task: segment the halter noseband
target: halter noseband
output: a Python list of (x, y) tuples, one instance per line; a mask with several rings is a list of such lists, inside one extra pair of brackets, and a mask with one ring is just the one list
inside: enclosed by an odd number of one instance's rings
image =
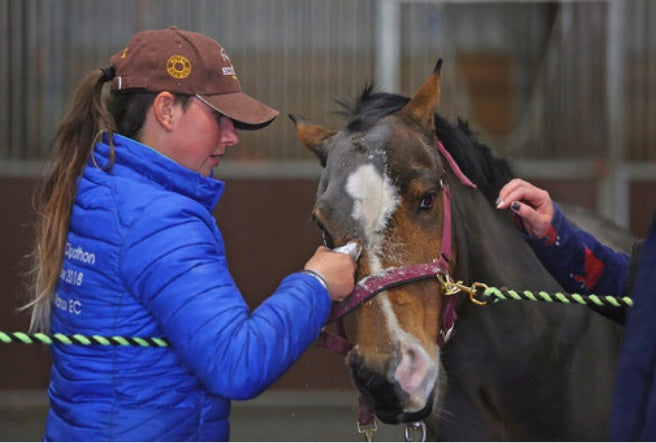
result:
[[(347, 340), (342, 320), (345, 315), (383, 291), (414, 282), (439, 276), (448, 278), (449, 265), (451, 257), (452, 236), (451, 198), (448, 184), (444, 183), (443, 190), (443, 221), (441, 250), (438, 258), (431, 262), (387, 269), (379, 273), (370, 275), (359, 281), (353, 293), (344, 301), (334, 304), (327, 323), (336, 322), (336, 334), (323, 329), (317, 343), (321, 347), (331, 351), (346, 354), (355, 346)], [(449, 337), (454, 327), (457, 316), (455, 312), (456, 297), (448, 297), (446, 306), (443, 311), (441, 328), (437, 338), (438, 344), (441, 348)], [(436, 137), (435, 143), (438, 150), (448, 163), (451, 169), (464, 185), (473, 188), (477, 187), (462, 172), (456, 162)]]

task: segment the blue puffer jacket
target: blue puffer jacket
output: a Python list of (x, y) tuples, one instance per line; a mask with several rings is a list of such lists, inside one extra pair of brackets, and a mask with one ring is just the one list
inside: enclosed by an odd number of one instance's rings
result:
[(172, 441), (228, 440), (230, 399), (251, 399), (273, 383), (316, 338), (329, 313), (331, 302), (327, 292), (313, 276), (296, 273), (285, 278), (276, 292), (251, 313), (228, 270), (222, 237), (211, 214), (225, 184), (188, 170), (146, 146), (116, 135), (116, 161), (108, 173), (100, 168), (108, 163), (109, 149), (105, 143), (98, 144), (81, 180), (72, 214), (64, 261), (51, 315), (51, 333), (168, 338), (172, 344), (170, 348), (58, 345), (52, 347), (53, 364), (49, 392), (51, 402), (45, 440)]

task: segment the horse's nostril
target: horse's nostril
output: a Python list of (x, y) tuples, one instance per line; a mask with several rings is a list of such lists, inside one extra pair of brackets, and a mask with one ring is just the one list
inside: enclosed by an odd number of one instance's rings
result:
[[(435, 379), (437, 375), (437, 368), (435, 363), (424, 349), (420, 345), (413, 343), (406, 343), (402, 345), (400, 361), (394, 372), (394, 378), (398, 383), (402, 390), (412, 398), (424, 399), (428, 397), (434, 386)], [(416, 407), (423, 407), (423, 404), (419, 405), (410, 405)]]

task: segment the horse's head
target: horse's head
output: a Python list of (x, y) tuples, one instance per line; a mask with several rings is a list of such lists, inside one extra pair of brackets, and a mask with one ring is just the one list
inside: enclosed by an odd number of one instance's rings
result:
[[(364, 104), (368, 89), (352, 111), (347, 126), (338, 133), (307, 122), (298, 116), (292, 116), (301, 142), (318, 156), (324, 168), (319, 184), (313, 217), (323, 232), (327, 246), (336, 247), (355, 240), (363, 247), (358, 263), (358, 280), (397, 267), (436, 262), (440, 257), (445, 214), (446, 168), (436, 148), (434, 119), (439, 97), (440, 60), (433, 72), (411, 100), (399, 96), (391, 112), (381, 112), (375, 105), (375, 94), (369, 94), (370, 105)], [(440, 371), (437, 338), (440, 327), (443, 299), (438, 281), (433, 278), (395, 286), (370, 299), (357, 310), (357, 330), (356, 345), (349, 355), (348, 360), (356, 386), (372, 403), (380, 420), (390, 423), (416, 421), (431, 413), (435, 385)]]

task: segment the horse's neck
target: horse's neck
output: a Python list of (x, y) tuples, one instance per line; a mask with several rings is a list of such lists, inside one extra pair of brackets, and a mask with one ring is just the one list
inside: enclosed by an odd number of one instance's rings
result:
[(510, 214), (493, 209), (485, 199), (481, 192), (455, 185), (452, 191), (452, 207), (455, 242), (457, 253), (455, 277), (469, 283), (478, 281), (493, 286), (523, 289), (560, 290), (559, 286), (544, 268), (512, 223)]

